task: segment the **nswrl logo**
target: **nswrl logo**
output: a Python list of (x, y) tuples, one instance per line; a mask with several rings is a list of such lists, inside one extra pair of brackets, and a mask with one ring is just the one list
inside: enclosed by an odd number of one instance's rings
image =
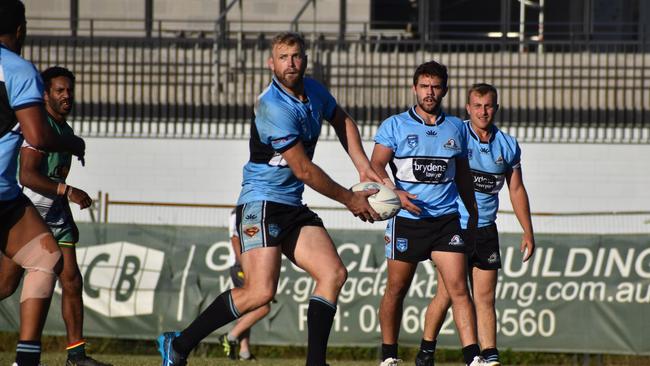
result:
[[(83, 279), (83, 301), (85, 306), (107, 317), (119, 317), (152, 314), (153, 310), (155, 290), (159, 280), (164, 261), (164, 252), (128, 242), (113, 243), (82, 248), (77, 248), (77, 258)], [(60, 294), (61, 290), (57, 285), (56, 291)]]

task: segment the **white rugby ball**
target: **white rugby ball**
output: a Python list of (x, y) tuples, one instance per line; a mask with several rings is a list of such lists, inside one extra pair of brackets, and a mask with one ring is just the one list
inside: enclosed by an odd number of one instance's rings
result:
[(378, 189), (378, 192), (368, 197), (368, 201), (371, 206), (381, 217), (381, 221), (389, 219), (396, 215), (401, 208), (401, 203), (399, 197), (394, 192), (394, 191), (384, 185), (374, 182), (361, 182), (351, 187), (352, 192)]

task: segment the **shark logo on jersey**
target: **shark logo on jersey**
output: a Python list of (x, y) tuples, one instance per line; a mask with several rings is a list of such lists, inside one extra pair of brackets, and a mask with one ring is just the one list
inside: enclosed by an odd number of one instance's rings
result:
[(487, 147), (481, 147), (479, 150), (481, 153), (486, 154), (490, 153), (490, 149)]
[(499, 262), (499, 253), (497, 252), (493, 252), (489, 257), (487, 260), (490, 264), (494, 264)]
[(279, 166), (283, 167), (289, 165), (279, 152), (275, 152), (273, 156), (269, 161), (268, 164), (271, 166)]
[(495, 164), (500, 165), (504, 163), (504, 160), (502, 156), (500, 154), (499, 157), (495, 160)]
[(409, 147), (414, 148), (418, 146), (419, 141), (418, 135), (412, 134), (407, 136), (407, 143)]
[(273, 237), (277, 237), (279, 234), (281, 230), (279, 225), (277, 224), (270, 224), (268, 228), (269, 234)]
[(437, 131), (433, 130), (427, 130), (426, 133), (426, 135), (432, 137), (436, 137), (438, 133)]
[(402, 238), (396, 238), (396, 249), (401, 252), (405, 252), (408, 248), (408, 239)]
[(460, 236), (456, 234), (451, 239), (449, 243), (450, 246), (464, 246), (464, 242)]
[(453, 139), (449, 139), (443, 146), (444, 148), (454, 150), (460, 150), (460, 148), (454, 139), (452, 138)]

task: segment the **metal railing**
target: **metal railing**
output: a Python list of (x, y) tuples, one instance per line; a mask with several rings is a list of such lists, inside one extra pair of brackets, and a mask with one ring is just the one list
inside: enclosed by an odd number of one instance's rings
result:
[[(378, 124), (389, 115), (403, 111), (412, 103), (411, 79), (415, 66), (432, 58), (447, 65), (450, 73), (450, 91), (444, 102), (447, 113), (463, 116), (467, 88), (476, 81), (493, 83), (500, 91), (499, 125), (523, 141), (627, 143), (650, 143), (650, 53), (641, 51), (638, 41), (602, 41), (582, 42), (544, 41), (545, 53), (534, 52), (539, 42), (524, 41), (525, 52), (519, 52), (520, 41), (513, 39), (434, 41), (423, 45), (419, 40), (372, 38), (334, 42), (320, 37), (309, 42), (309, 73), (327, 85), (338, 101), (358, 121), (365, 139), (371, 139)], [(29, 40), (22, 54), (40, 69), (55, 65), (66, 66), (75, 72), (77, 79), (76, 96), (77, 102), (71, 120), (74, 129), (83, 136), (111, 137), (218, 138), (246, 138), (255, 98), (268, 84), (271, 75), (266, 66), (269, 38), (263, 34), (240, 33), (217, 47), (211, 38), (131, 38), (33, 36)], [(325, 138), (333, 137), (333, 130), (325, 128)]]
[[(227, 226), (228, 219), (234, 204), (215, 204), (121, 200), (112, 198), (106, 192), (102, 197), (100, 193), (101, 198), (96, 207), (101, 208), (102, 212), (95, 215), (101, 220), (92, 219), (91, 222), (195, 226), (205, 226), (222, 227)], [(627, 211), (621, 212), (602, 211), (598, 212), (532, 212), (532, 217), (536, 233), (611, 234), (615, 233), (626, 234), (650, 233), (650, 211)], [(386, 222), (369, 223), (363, 222), (356, 218), (344, 207), (340, 206), (310, 206), (323, 220), (328, 228), (345, 229), (372, 229), (383, 230)], [(513, 211), (500, 210), (497, 219), (500, 232), (521, 232), (520, 225)], [(89, 221), (86, 217), (79, 221)]]

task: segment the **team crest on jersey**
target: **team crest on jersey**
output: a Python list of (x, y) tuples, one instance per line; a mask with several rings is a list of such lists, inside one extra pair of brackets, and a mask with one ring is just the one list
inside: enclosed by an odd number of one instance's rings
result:
[(260, 231), (259, 225), (249, 225), (251, 226), (246, 226), (243, 230), (243, 231), (248, 237), (252, 238), (256, 236)]
[(277, 237), (279, 234), (281, 230), (279, 225), (275, 224), (270, 224), (268, 227), (269, 235), (271, 235), (273, 237)]
[(494, 264), (499, 262), (499, 253), (497, 252), (493, 252), (489, 257), (487, 260), (490, 264)]
[(436, 137), (438, 133), (437, 131), (433, 130), (427, 130), (426, 133), (427, 136), (432, 137)]
[(452, 138), (453, 139), (449, 139), (443, 146), (444, 148), (454, 150), (460, 150), (460, 148), (455, 140)]
[(418, 135), (412, 134), (407, 136), (407, 143), (409, 147), (414, 148), (418, 146), (419, 140)]
[(451, 239), (449, 243), (449, 245), (454, 246), (463, 246), (464, 244), (464, 242), (460, 236), (456, 234)]
[(495, 160), (495, 164), (500, 165), (504, 163), (504, 160), (502, 156), (501, 155)]
[(408, 239), (402, 238), (396, 238), (396, 249), (401, 252), (405, 252), (408, 248)]

